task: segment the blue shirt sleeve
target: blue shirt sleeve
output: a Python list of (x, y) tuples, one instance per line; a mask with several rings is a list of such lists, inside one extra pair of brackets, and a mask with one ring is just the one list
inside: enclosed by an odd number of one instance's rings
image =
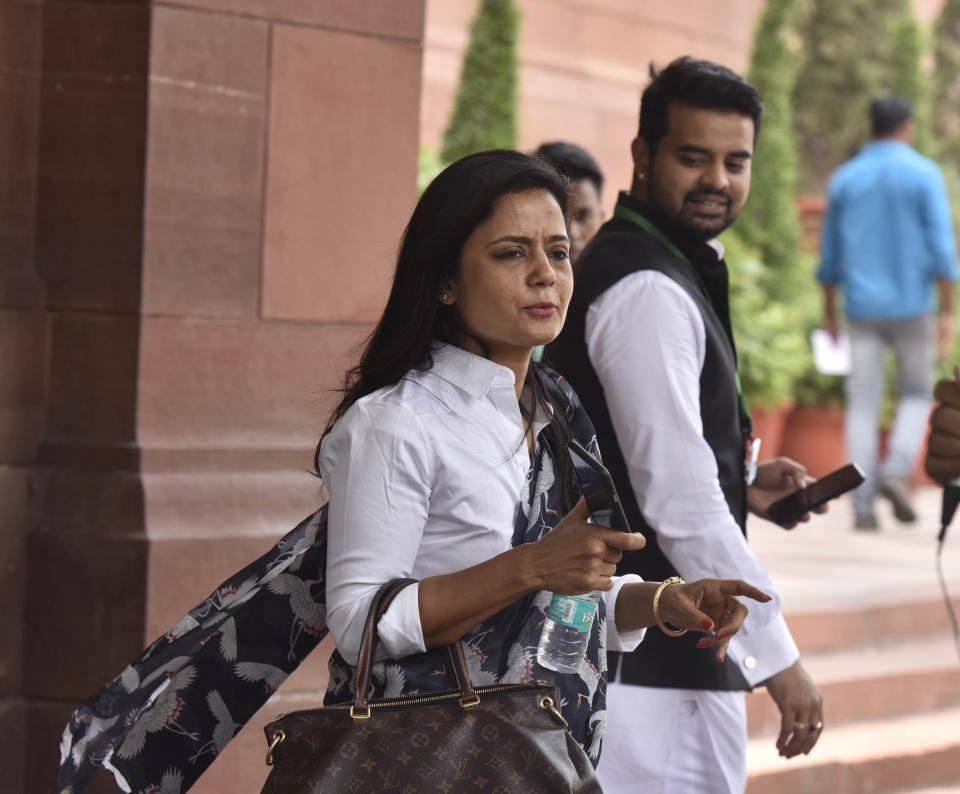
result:
[(945, 278), (952, 282), (956, 281), (956, 245), (953, 224), (945, 182), (940, 171), (934, 166), (929, 177), (924, 183), (921, 198), (921, 219), (924, 238), (932, 266), (932, 272), (936, 277)]
[(821, 231), (821, 249), (820, 263), (816, 275), (818, 281), (822, 284), (834, 285), (839, 283), (842, 271), (842, 253), (840, 226), (840, 218), (842, 211), (842, 204), (835, 179), (830, 186), (828, 197), (828, 204)]

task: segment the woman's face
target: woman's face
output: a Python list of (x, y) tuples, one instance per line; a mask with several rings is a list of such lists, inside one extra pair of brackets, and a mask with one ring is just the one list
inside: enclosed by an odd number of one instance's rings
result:
[[(545, 189), (531, 189), (522, 192), (503, 195), (495, 204), (493, 214), (472, 232), (463, 245), (458, 275), (445, 285), (446, 305), (455, 304), (468, 331), (487, 345), (494, 361), (529, 355), (531, 348), (553, 341), (562, 328), (571, 294), (573, 282), (569, 251), (570, 244), (562, 212), (555, 198)], [(473, 342), (468, 337), (462, 346), (472, 350)]]

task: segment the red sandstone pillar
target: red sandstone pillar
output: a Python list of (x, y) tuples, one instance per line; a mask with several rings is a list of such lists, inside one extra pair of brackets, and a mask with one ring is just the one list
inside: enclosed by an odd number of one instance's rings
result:
[[(18, 123), (0, 133), (0, 505), (4, 614), (25, 615), (25, 622), (3, 620), (0, 659), (0, 767), (26, 792), (52, 791), (59, 733), (73, 707), (115, 673), (149, 640), (319, 503), (319, 484), (305, 472), (344, 368), (382, 307), (399, 235), (415, 199), (423, 0), (379, 4), (282, 0), (189, 0), (174, 7), (147, 3), (0, 3), (0, 97)], [(233, 743), (195, 792), (255, 791), (264, 775), (259, 725), (252, 725)], [(325, 676), (325, 659), (318, 653), (277, 697), (287, 711), (293, 702), (315, 703)], [(266, 706), (261, 724), (280, 707)], [(112, 790), (102, 779), (90, 789)]]

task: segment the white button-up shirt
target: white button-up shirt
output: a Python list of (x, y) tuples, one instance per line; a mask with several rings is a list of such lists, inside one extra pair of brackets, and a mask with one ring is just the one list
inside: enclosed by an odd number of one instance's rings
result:
[[(383, 582), (400, 577), (422, 578), (459, 571), (485, 561), (511, 548), (517, 509), (521, 501), (530, 461), (512, 370), (454, 346), (443, 345), (433, 351), (434, 367), (423, 371), (412, 370), (396, 384), (379, 389), (355, 402), (322, 442), (317, 464), (329, 492), (327, 572), (327, 622), (341, 655), (351, 664), (357, 661), (363, 626), (373, 595)], [(379, 623), (380, 657), (394, 658), (425, 651), (416, 584), (402, 590)], [(633, 650), (643, 637), (643, 630), (619, 634), (615, 624), (615, 602), (622, 584), (640, 577), (616, 577), (614, 589), (603, 594), (607, 612), (607, 647), (612, 650)], [(537, 436), (547, 423), (535, 420), (533, 430)]]
[(732, 639), (727, 654), (737, 660), (747, 681), (754, 686), (793, 664), (800, 655), (780, 613), (780, 599), (769, 576), (748, 545), (720, 489), (716, 460), (704, 436), (700, 410), (700, 377), (706, 353), (706, 334), (702, 316), (692, 298), (672, 279), (658, 271), (640, 271), (625, 277), (593, 301), (586, 318), (585, 337), (590, 361), (600, 381), (638, 505), (646, 521), (656, 531), (660, 548), (687, 582), (703, 578), (744, 579), (774, 597), (766, 604), (748, 601), (749, 614), (742, 629)]

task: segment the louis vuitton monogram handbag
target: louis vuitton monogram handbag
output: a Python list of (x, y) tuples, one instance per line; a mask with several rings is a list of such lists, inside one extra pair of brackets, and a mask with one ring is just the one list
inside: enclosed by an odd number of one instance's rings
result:
[(603, 794), (585, 751), (567, 731), (559, 709), (558, 690), (544, 682), (472, 687), (460, 642), (444, 648), (449, 690), (416, 697), (367, 700), (367, 695), (377, 643), (377, 624), (396, 594), (415, 580), (401, 579), (384, 584), (375, 597), (367, 617), (356, 672), (354, 702), (283, 714), (265, 727), (268, 748), (266, 762), (272, 769), (261, 794), (364, 794), (391, 791), (400, 794), (456, 794), (463, 792), (546, 794)]

